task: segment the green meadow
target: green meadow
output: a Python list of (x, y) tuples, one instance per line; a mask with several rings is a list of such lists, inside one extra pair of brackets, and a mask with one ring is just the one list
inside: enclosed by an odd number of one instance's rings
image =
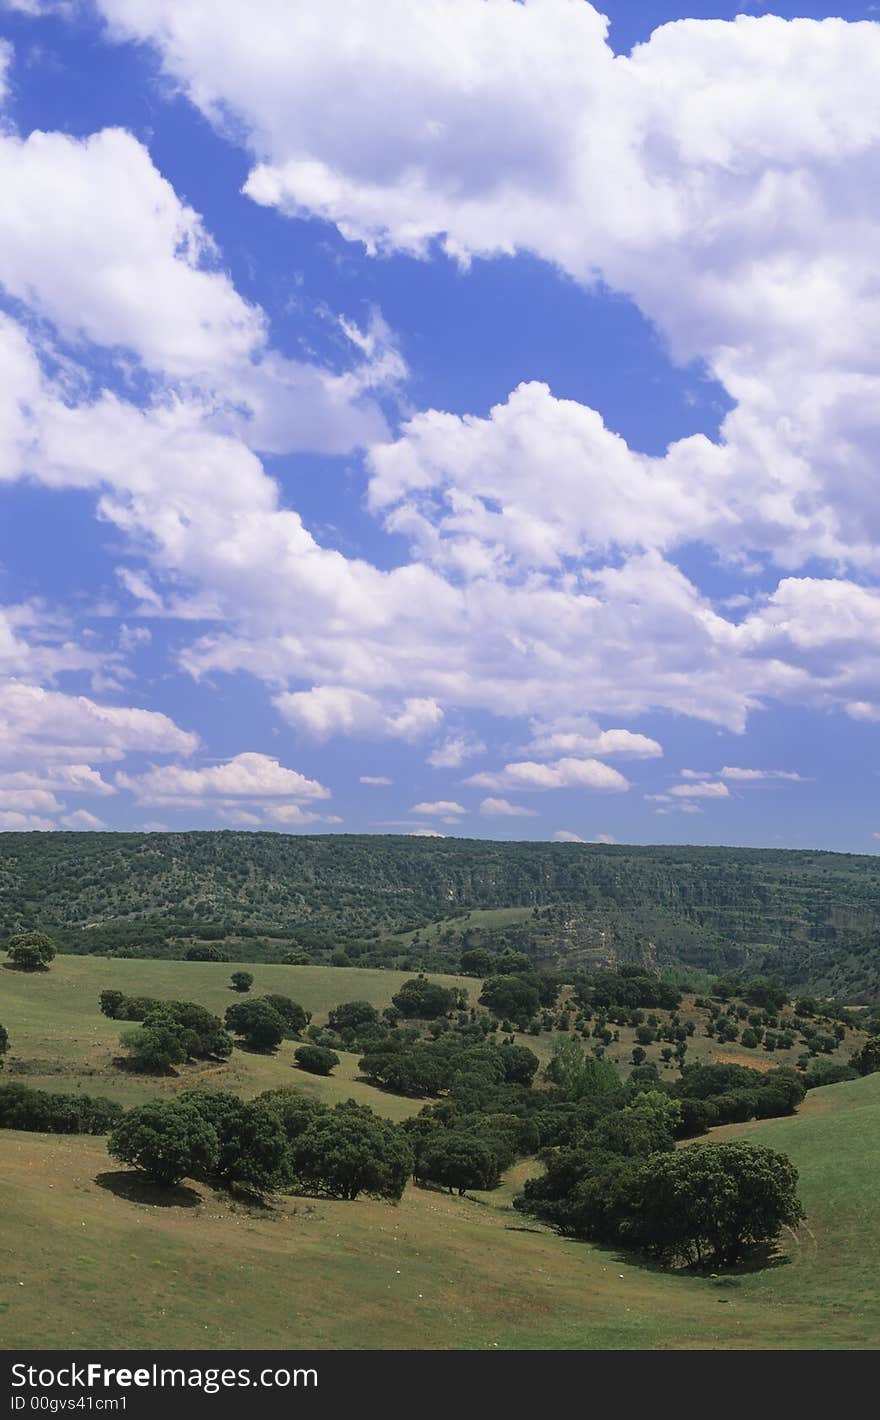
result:
[[(605, 1349), (652, 1348), (875, 1348), (880, 1337), (880, 1302), (874, 1261), (880, 1218), (880, 1075), (811, 1092), (796, 1117), (715, 1130), (715, 1138), (739, 1135), (766, 1142), (790, 1155), (799, 1170), (807, 1220), (767, 1269), (713, 1276), (668, 1272), (610, 1250), (564, 1239), (512, 1210), (512, 1199), (537, 1162), (519, 1163), (496, 1191), (459, 1197), (409, 1185), (400, 1204), (280, 1197), (264, 1208), (239, 1203), (201, 1183), (163, 1195), (108, 1159), (103, 1139), (0, 1131), (0, 1175), (4, 1180), (0, 1227), (0, 1327), (6, 1347), (283, 1348)], [(113, 1065), (120, 1025), (101, 1016), (96, 1001), (102, 988), (194, 999), (220, 1013), (234, 997), (227, 984), (233, 965), (59, 957), (49, 973), (32, 976), (0, 969), (0, 1017), (10, 1030), (11, 1050), (4, 1078), (59, 1090), (81, 1089), (129, 1103), (209, 1078), (249, 1096), (277, 1084), (296, 1084), (327, 1102), (352, 1096), (397, 1119), (420, 1108), (421, 1101), (385, 1094), (357, 1080), (357, 1057), (347, 1055), (329, 1080), (295, 1070), (289, 1042), (273, 1057), (236, 1050), (228, 1067), (187, 1067), (178, 1077), (160, 1080), (127, 1076)], [(319, 1023), (340, 1000), (365, 998), (382, 1007), (406, 974), (334, 968), (255, 966), (254, 994), (282, 990), (311, 1009)]]

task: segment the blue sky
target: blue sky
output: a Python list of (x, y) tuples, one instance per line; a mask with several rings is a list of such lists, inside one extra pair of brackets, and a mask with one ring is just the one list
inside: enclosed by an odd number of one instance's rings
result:
[(880, 30), (871, 5), (607, 4), (610, 28), (587, 0), (376, 0), (369, 25), (357, 0), (254, 0), (245, 19), (233, 0), (1, 1), (0, 286), (0, 828), (240, 827), (288, 832), (413, 832), (484, 837), (746, 844), (876, 851), (880, 668), (877, 472)]

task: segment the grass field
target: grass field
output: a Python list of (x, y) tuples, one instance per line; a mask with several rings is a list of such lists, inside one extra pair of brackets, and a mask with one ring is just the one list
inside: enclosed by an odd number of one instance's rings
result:
[(489, 909), (472, 909), (467, 914), (432, 922), (416, 930), (391, 935), (390, 939), (408, 947), (416, 937), (428, 945), (438, 945), (442, 937), (449, 932), (457, 936), (465, 929), (495, 929), (509, 926), (530, 920), (533, 914), (530, 906)]
[[(713, 1136), (762, 1139), (789, 1154), (799, 1169), (808, 1219), (797, 1235), (787, 1235), (779, 1265), (720, 1278), (668, 1273), (613, 1252), (562, 1239), (512, 1210), (512, 1200), (538, 1162), (519, 1163), (497, 1190), (460, 1199), (410, 1186), (398, 1206), (363, 1200), (352, 1203), (286, 1198), (263, 1210), (237, 1204), (202, 1184), (167, 1199), (115, 1167), (101, 1139), (0, 1131), (0, 1175), (5, 1181), (0, 1219), (0, 1329), (5, 1345), (91, 1347), (546, 1348), (874, 1348), (880, 1336), (880, 1298), (876, 1284), (876, 1238), (880, 1224), (880, 1076), (810, 1092), (797, 1118), (727, 1127)], [(353, 1096), (394, 1119), (416, 1112), (423, 1102), (386, 1094), (356, 1079), (357, 1055), (345, 1055), (330, 1080), (295, 1070), (289, 1041), (272, 1057), (235, 1050), (228, 1066), (187, 1066), (178, 1077), (159, 1080), (125, 1074), (113, 1066), (121, 1024), (101, 1016), (96, 1002), (102, 988), (195, 1000), (220, 1013), (237, 998), (227, 985), (233, 965), (62, 957), (39, 977), (0, 969), (0, 1018), (10, 1031), (11, 1051), (3, 1077), (58, 1090), (79, 1089), (130, 1103), (207, 1079), (248, 1096), (278, 1084), (294, 1084), (330, 1103)], [(339, 968), (255, 966), (254, 994), (279, 990), (302, 1002), (321, 1024), (332, 1005), (359, 997), (383, 1007), (407, 974)], [(553, 1037), (522, 1038), (546, 1055)], [(708, 1053), (714, 1042), (695, 1038), (694, 1055)], [(475, 997), (480, 983), (450, 977)]]
[[(229, 973), (243, 965), (254, 975), (253, 996), (274, 992), (288, 995), (313, 1012), (313, 1023), (324, 1024), (329, 1010), (344, 1001), (364, 998), (380, 1009), (388, 1005), (396, 989), (412, 972), (321, 966), (292, 967), (255, 963), (198, 963), (152, 959), (111, 959), (61, 954), (47, 973), (29, 974), (0, 968), (0, 1019), (11, 1035), (6, 1078), (21, 1078), (38, 1089), (77, 1090), (109, 1096), (128, 1106), (159, 1092), (171, 1092), (203, 1081), (220, 1084), (246, 1097), (291, 1081), (329, 1104), (351, 1096), (398, 1120), (417, 1111), (423, 1102), (386, 1094), (357, 1079), (359, 1054), (342, 1053), (333, 1077), (322, 1079), (294, 1069), (290, 1042), (282, 1046), (276, 1055), (264, 1056), (236, 1049), (228, 1065), (189, 1065), (176, 1077), (160, 1081), (124, 1074), (111, 1063), (120, 1052), (119, 1035), (126, 1024), (102, 1016), (97, 1002), (103, 988), (119, 989), (127, 994), (193, 1000), (222, 1016), (228, 1005), (243, 998), (229, 988)], [(688, 1045), (688, 1061), (721, 1060), (766, 1069), (795, 1062), (803, 1046), (773, 1052), (721, 1044), (703, 1033), (704, 1013), (693, 1008), (693, 996), (685, 996), (680, 1019), (694, 1018), (698, 1028)], [(608, 1047), (607, 1056), (627, 1075), (636, 1030), (621, 1026), (619, 1041)], [(516, 1036), (547, 1064), (559, 1035), (553, 1031)], [(464, 988), (475, 1004), (482, 984), (472, 977), (432, 975), (432, 979)], [(830, 1058), (844, 1062), (862, 1042), (864, 1036), (852, 1031)], [(662, 1065), (659, 1042), (648, 1047), (647, 1055), (668, 1079), (677, 1076), (677, 1067)]]
[[(292, 1042), (285, 1042), (273, 1056), (235, 1049), (229, 1064), (200, 1063), (182, 1067), (177, 1076), (161, 1079), (126, 1074), (112, 1064), (120, 1052), (119, 1035), (128, 1024), (103, 1017), (97, 1004), (102, 989), (119, 989), (127, 994), (193, 1000), (222, 1016), (227, 1006), (243, 998), (229, 988), (229, 976), (238, 964), (92, 958), (67, 955), (57, 957), (48, 973), (31, 974), (0, 968), (0, 1021), (7, 1027), (11, 1043), (4, 1078), (21, 1080), (34, 1087), (59, 1091), (75, 1090), (114, 1098), (127, 1107), (159, 1093), (170, 1093), (202, 1083), (214, 1083), (247, 1097), (276, 1086), (294, 1084), (328, 1104), (354, 1097), (389, 1117), (402, 1118), (417, 1111), (423, 1102), (388, 1094), (356, 1079), (359, 1054), (340, 1053), (340, 1063), (331, 1077), (319, 1078), (294, 1068)], [(410, 973), (312, 966), (246, 965), (255, 977), (251, 995), (287, 994), (313, 1012), (314, 1023), (323, 1024), (330, 1009), (344, 1001), (363, 998), (382, 1009)], [(475, 998), (480, 984), (471, 978), (438, 976), (432, 979), (466, 988)]]
[(800, 1117), (737, 1130), (787, 1151), (799, 1168), (808, 1224), (785, 1241), (783, 1261), (767, 1270), (718, 1278), (667, 1274), (605, 1250), (561, 1239), (509, 1210), (510, 1198), (532, 1165), (524, 1164), (506, 1188), (477, 1202), (409, 1187), (400, 1205), (283, 1199), (268, 1212), (233, 1205), (202, 1185), (169, 1207), (118, 1193), (120, 1178), (99, 1139), (1, 1132), (0, 1169), (6, 1185), (0, 1219), (0, 1243), (5, 1261), (0, 1287), (0, 1327), (7, 1347), (281, 1348), (620, 1349), (635, 1348), (872, 1349), (880, 1335), (880, 1299), (876, 1285), (876, 1239), (880, 1218), (880, 1076), (814, 1092)]

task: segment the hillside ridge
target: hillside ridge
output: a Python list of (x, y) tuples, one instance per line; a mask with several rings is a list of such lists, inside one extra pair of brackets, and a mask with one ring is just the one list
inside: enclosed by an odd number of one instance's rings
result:
[[(384, 964), (396, 939), (406, 937), (405, 953), (416, 963), (434, 966), (464, 945), (513, 946), (548, 961), (638, 960), (719, 970), (743, 967), (777, 971), (785, 981), (862, 1001), (880, 996), (880, 857), (823, 850), (670, 845), (611, 845), (349, 834), (292, 835), (221, 830), (174, 833), (0, 833), (0, 935), (37, 927), (58, 933), (62, 950), (84, 951), (137, 948), (147, 955), (176, 955), (180, 943), (196, 940), (259, 942), (255, 957), (270, 960), (286, 945), (303, 948), (319, 961), (337, 946), (372, 964)], [(519, 908), (522, 919), (494, 929), (467, 921), (467, 913)], [(417, 934), (437, 922), (430, 961)]]

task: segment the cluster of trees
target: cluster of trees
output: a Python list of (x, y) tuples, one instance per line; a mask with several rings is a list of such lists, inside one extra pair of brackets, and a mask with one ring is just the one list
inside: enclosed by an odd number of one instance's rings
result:
[(437, 1095), (450, 1090), (456, 1095), (492, 1087), (501, 1082), (514, 1082), (529, 1087), (539, 1065), (538, 1057), (526, 1047), (507, 1043), (501, 1046), (485, 1043), (482, 1031), (474, 1024), (445, 1032), (432, 1041), (413, 1039), (399, 1032), (372, 1048), (358, 1063), (369, 1081), (384, 1088), (408, 1094)]
[(665, 981), (657, 974), (640, 965), (620, 965), (615, 970), (599, 970), (590, 975), (576, 978), (573, 984), (574, 997), (579, 1007), (594, 1011), (603, 1007), (606, 1013), (616, 1008), (654, 1008), (674, 1011), (681, 1002), (681, 991)]
[(127, 1068), (146, 1073), (165, 1073), (174, 1066), (195, 1059), (227, 1060), (231, 1054), (234, 1035), (253, 1050), (272, 1050), (284, 1039), (298, 1039), (310, 1020), (312, 1014), (286, 996), (274, 994), (234, 1004), (228, 1008), (223, 1021), (203, 1007), (191, 1002), (127, 996), (118, 990), (105, 990), (100, 997), (101, 1012), (113, 1019), (140, 1022), (139, 1026), (122, 1033), (121, 1040), (128, 1053)]
[(189, 1177), (260, 1196), (281, 1188), (352, 1200), (362, 1193), (384, 1198), (399, 1199), (415, 1162), (407, 1137), (400, 1128), (352, 1101), (330, 1109), (289, 1089), (269, 1091), (249, 1103), (221, 1090), (190, 1091), (172, 1100), (157, 1100), (131, 1110), (115, 1125), (107, 1146), (112, 1157), (139, 1169), (156, 1182), (170, 1187)]
[(736, 1064), (700, 1063), (683, 1067), (680, 1078), (666, 1088), (681, 1102), (682, 1122), (678, 1137), (694, 1137), (719, 1124), (783, 1116), (794, 1113), (804, 1096), (806, 1088), (803, 1078), (794, 1068), (784, 1066), (764, 1072)]
[[(50, 931), (63, 951), (170, 957), (183, 955), (198, 945), (237, 944), (228, 954), (238, 960), (277, 960), (296, 948), (324, 963), (338, 949), (358, 965), (390, 965), (441, 970), (454, 962), (457, 941), (477, 949), (492, 935), (467, 921), (467, 909), (522, 907), (533, 913), (503, 930), (502, 939), (542, 954), (590, 945), (602, 929), (619, 954), (639, 952), (649, 940), (663, 957), (717, 970), (748, 960), (821, 992), (874, 1000), (880, 981), (873, 916), (880, 871), (873, 857), (743, 849), (503, 843), (351, 835), (344, 843), (303, 835), (290, 845), (283, 834), (226, 832), (181, 834), (4, 834), (4, 886), (0, 932)], [(447, 946), (434, 933), (402, 942), (399, 935), (441, 920), (456, 930)]]
[[(428, 1030), (434, 1038), (452, 1028), (453, 1015), (461, 1026), (477, 1013), (464, 1011), (466, 1000), (460, 992), (450, 990), (420, 977), (403, 985), (380, 1015), (376, 1007), (361, 999), (342, 1003), (330, 1010), (325, 1028), (311, 1026), (307, 1033), (313, 1043), (326, 1048), (377, 1054), (385, 1050), (398, 1051), (417, 1043), (422, 1039), (421, 1028), (408, 1009), (416, 1005), (421, 1013), (421, 1020), (429, 1022)], [(399, 1003), (402, 999), (405, 1008), (402, 1012)]]
[(744, 978), (740, 973), (729, 973), (715, 979), (713, 983), (712, 995), (725, 1002), (737, 997), (752, 1006), (777, 1013), (787, 1002), (789, 994), (780, 980), (763, 976)]
[(108, 1133), (121, 1117), (123, 1112), (121, 1106), (115, 1102), (104, 1098), (48, 1092), (30, 1088), (18, 1083), (10, 1083), (0, 1087), (0, 1128), (5, 1128), (49, 1133), (102, 1135)]
[(130, 1069), (143, 1073), (165, 1073), (175, 1065), (196, 1059), (225, 1061), (231, 1055), (232, 1039), (219, 1018), (197, 1003), (125, 996), (121, 991), (107, 990), (100, 994), (100, 1006), (103, 1013), (112, 1019), (141, 1022), (121, 1034), (121, 1042), (128, 1053), (126, 1064)]
[(662, 1261), (728, 1266), (737, 1263), (749, 1249), (770, 1247), (785, 1225), (796, 1226), (804, 1215), (797, 1191), (798, 1173), (789, 1158), (766, 1146), (743, 1142), (692, 1145), (675, 1151), (672, 1129), (643, 1105), (624, 1110), (615, 1131), (598, 1129), (582, 1148), (556, 1150), (546, 1158), (546, 1172), (541, 1178), (529, 1181), (513, 1206), (554, 1225), (566, 1235), (642, 1249)]

